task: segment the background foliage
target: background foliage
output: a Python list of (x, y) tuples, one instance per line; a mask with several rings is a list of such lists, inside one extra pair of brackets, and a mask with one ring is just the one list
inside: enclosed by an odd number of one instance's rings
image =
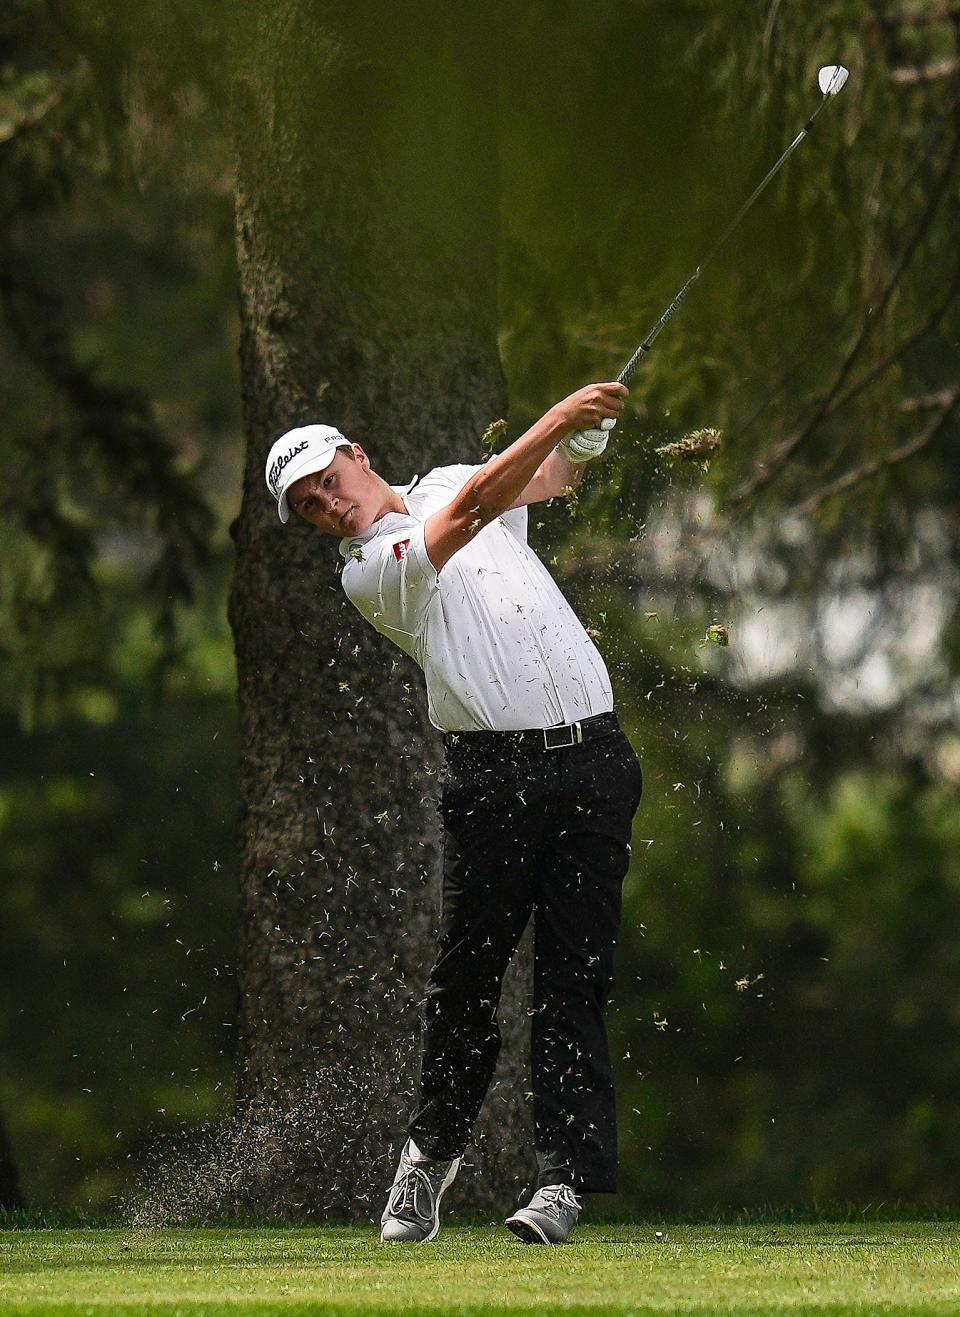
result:
[[(957, 364), (957, 20), (934, 4), (896, 7), (601, 3), (501, 7), (501, 66), (490, 73), (501, 122), (502, 353), (511, 389), (510, 436), (583, 381), (613, 376), (739, 201), (814, 107), (816, 66), (841, 58), (852, 80), (663, 335), (633, 389), (630, 415), (577, 501), (536, 509), (531, 536), (600, 642), (647, 779), (627, 885), (611, 1026), (618, 1071), (624, 1201), (685, 1207), (766, 1201), (947, 1199), (960, 1169), (956, 916), (960, 884)], [(0, 89), (0, 435), (5, 467), (0, 558), (0, 943), (7, 987), (0, 1010), (0, 1110), (29, 1201), (98, 1207), (116, 1199), (159, 1131), (216, 1117), (229, 1101), (233, 1014), (234, 673), (224, 610), (241, 455), (230, 162), (219, 113), (230, 82), (216, 55), (222, 18), (212, 5), (184, 24), (167, 4), (136, 17), (94, 2), (56, 7), (20, 0), (5, 11)], [(654, 447), (704, 423), (724, 426), (727, 444), (708, 470), (670, 468)], [(712, 622), (730, 627), (728, 650), (704, 641)]]

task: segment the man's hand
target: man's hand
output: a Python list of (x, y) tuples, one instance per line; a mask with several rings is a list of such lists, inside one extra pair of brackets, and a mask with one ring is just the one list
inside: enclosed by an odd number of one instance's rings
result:
[(608, 432), (600, 429), (591, 429), (583, 431), (578, 431), (562, 440), (558, 446), (558, 452), (572, 464), (581, 464), (599, 457), (607, 446)]
[(591, 462), (603, 452), (607, 445), (607, 431), (599, 428), (603, 421), (612, 429), (623, 409), (628, 390), (625, 384), (589, 384), (558, 403), (556, 409), (562, 417), (574, 419), (578, 426), (572, 433), (565, 436), (557, 446), (562, 456), (572, 463)]
[(568, 433), (598, 429), (605, 418), (618, 419), (623, 410), (629, 392), (625, 385), (615, 382), (590, 384), (558, 403), (551, 409)]

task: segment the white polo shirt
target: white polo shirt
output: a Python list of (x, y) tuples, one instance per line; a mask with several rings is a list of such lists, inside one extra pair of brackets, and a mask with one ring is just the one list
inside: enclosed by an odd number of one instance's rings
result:
[(613, 709), (612, 689), (604, 660), (544, 565), (527, 542), (527, 507), (509, 510), (484, 527), (437, 572), (426, 555), (424, 520), (449, 502), (481, 465), (453, 465), (436, 468), (405, 486), (392, 486), (407, 505), (408, 513), (387, 512), (364, 533), (340, 540), (340, 552), (345, 560), (341, 581), (348, 598), (375, 628), (411, 656), (425, 672), (431, 723), (442, 731), (509, 730), (550, 727)]

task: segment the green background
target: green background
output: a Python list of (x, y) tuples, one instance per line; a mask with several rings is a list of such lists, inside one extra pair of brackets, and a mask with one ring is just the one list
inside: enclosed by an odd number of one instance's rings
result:
[[(955, 57), (956, 30), (902, 7), (887, 24), (860, 4), (831, 3), (804, 14), (774, 4), (502, 5), (499, 65), (489, 79), (500, 126), (502, 193), (490, 205), (501, 234), (501, 349), (511, 397), (509, 438), (583, 382), (613, 377), (739, 202), (816, 106), (816, 66), (842, 59), (852, 80), (698, 285), (634, 383), (629, 414), (571, 509), (559, 501), (531, 514), (531, 538), (600, 642), (645, 776), (609, 1018), (619, 1091), (623, 1202), (682, 1210), (770, 1202), (948, 1202), (960, 1172), (960, 943), (957, 426), (804, 517), (791, 511), (818, 488), (916, 436), (936, 412), (913, 402), (958, 384), (956, 74), (909, 83), (896, 72)], [(234, 1039), (237, 737), (233, 653), (225, 612), (242, 465), (229, 138), (220, 112), (222, 11), (202, 4), (185, 27), (163, 3), (135, 19), (107, 5), (16, 3), (3, 19), (7, 50), (1, 70), (0, 447), (8, 476), (0, 506), (0, 1109), (28, 1203), (102, 1209), (119, 1203), (165, 1133), (213, 1120), (229, 1107)], [(877, 375), (817, 424), (775, 481), (744, 509), (735, 500), (755, 461), (876, 367)], [(708, 470), (670, 467), (653, 449), (702, 424), (723, 426), (726, 446)], [(142, 434), (143, 466), (119, 470), (94, 434)], [(730, 627), (729, 649), (704, 640), (712, 622)], [(745, 514), (719, 534), (717, 519), (736, 507)]]

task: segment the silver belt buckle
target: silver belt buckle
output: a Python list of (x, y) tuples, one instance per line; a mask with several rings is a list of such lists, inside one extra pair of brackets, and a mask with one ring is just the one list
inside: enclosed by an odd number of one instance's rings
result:
[[(562, 748), (582, 743), (583, 737), (581, 725), (579, 721), (572, 724), (556, 728), (550, 728), (544, 729), (544, 744), (546, 749)], [(565, 739), (553, 741), (550, 740), (551, 734), (565, 734)]]

